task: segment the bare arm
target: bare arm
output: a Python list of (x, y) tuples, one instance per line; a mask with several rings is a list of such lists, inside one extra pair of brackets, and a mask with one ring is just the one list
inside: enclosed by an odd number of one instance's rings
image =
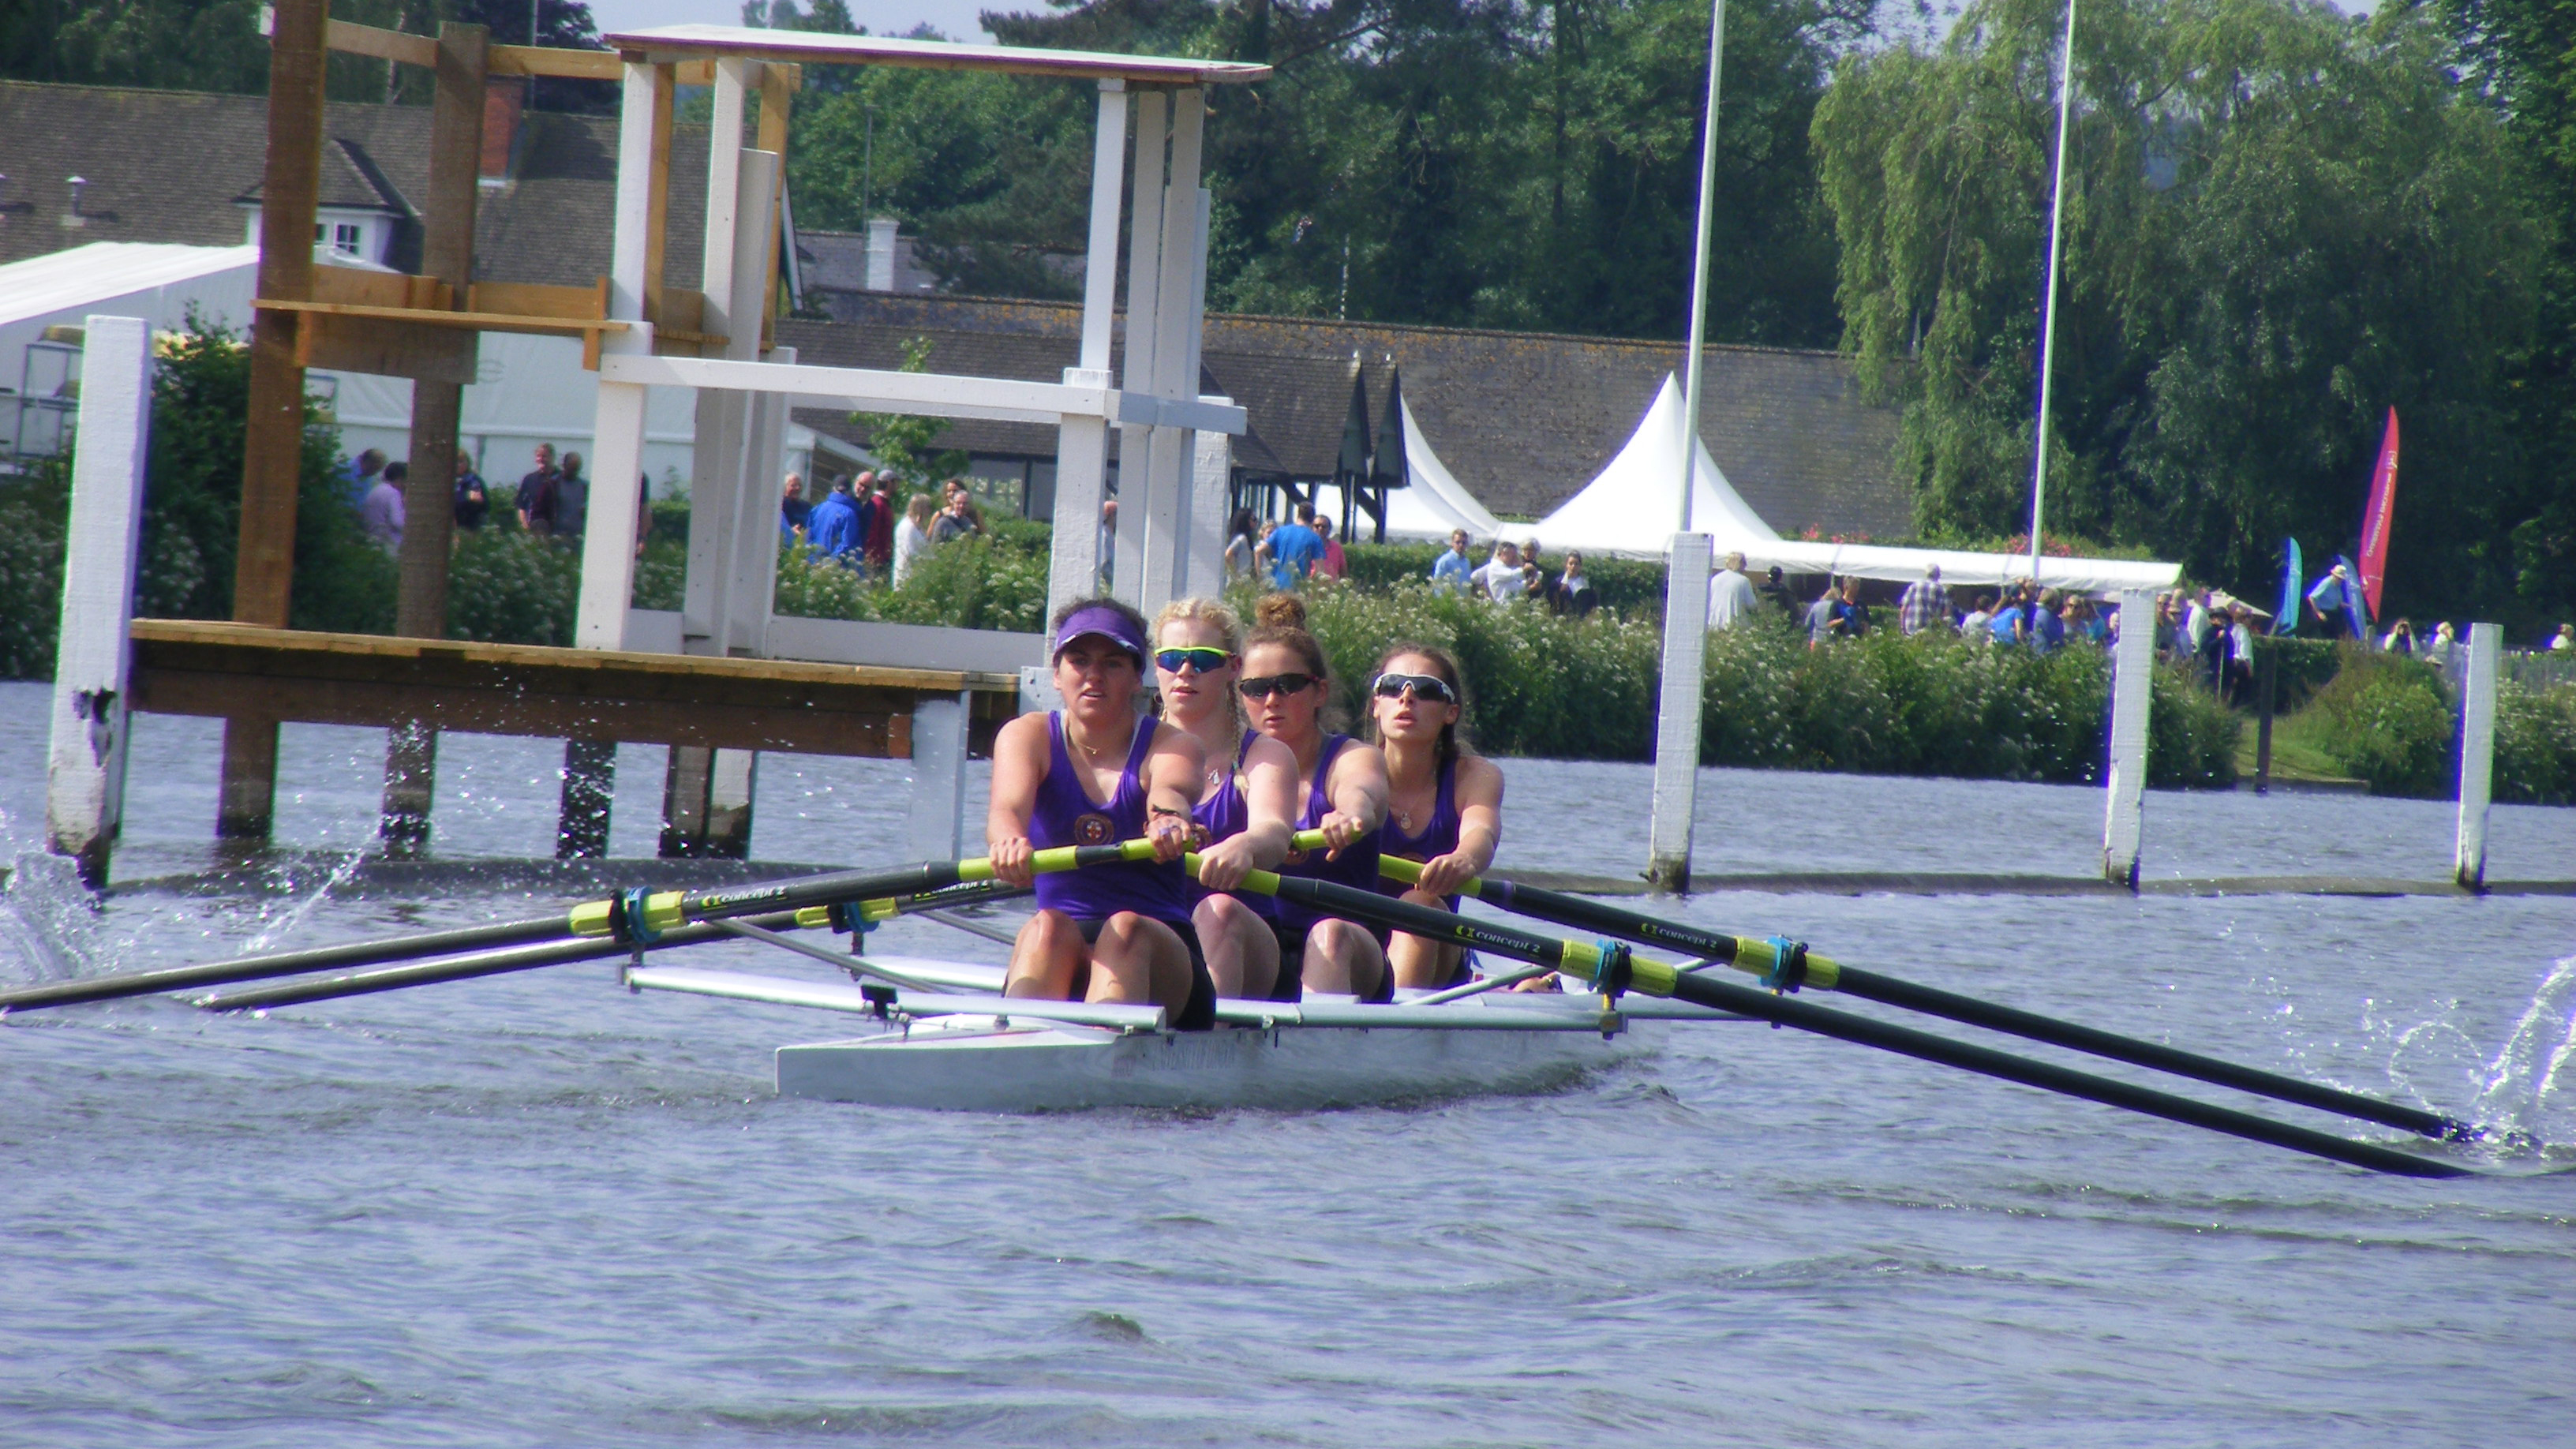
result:
[(1193, 821), (1190, 813), (1204, 785), (1204, 750), (1196, 738), (1175, 726), (1149, 721), (1144, 725), (1156, 731), (1141, 778), (1146, 790), (1146, 836), (1153, 841), (1157, 862), (1177, 860), (1191, 846)]
[(1374, 747), (1355, 740), (1335, 758), (1326, 782), (1326, 792), (1334, 807), (1319, 823), (1328, 848), (1327, 859), (1337, 858), (1341, 849), (1378, 828), (1384, 819), (1389, 786), (1383, 755)]
[(1293, 751), (1275, 739), (1256, 735), (1245, 756), (1241, 785), (1247, 806), (1247, 825), (1244, 832), (1207, 846), (1201, 853), (1200, 882), (1213, 890), (1231, 890), (1240, 883), (1247, 870), (1276, 868), (1290, 849), (1300, 781)]
[(998, 879), (1023, 887), (1033, 884), (1032, 847), (1028, 834), (1039, 786), (1049, 770), (1049, 736), (1046, 714), (1030, 712), (1007, 722), (996, 735), (986, 840)]
[(1468, 878), (1481, 875), (1492, 863), (1499, 845), (1501, 808), (1504, 794), (1504, 773), (1488, 759), (1468, 755), (1457, 761), (1455, 793), (1460, 815), (1459, 847), (1425, 864), (1418, 885), (1429, 894), (1445, 896), (1456, 891)]

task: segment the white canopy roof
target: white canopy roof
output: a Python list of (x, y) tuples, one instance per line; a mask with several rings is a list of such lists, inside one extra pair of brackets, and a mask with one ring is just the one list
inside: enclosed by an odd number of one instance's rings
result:
[[(1592, 482), (1538, 524), (1504, 530), (1514, 537), (1535, 537), (1552, 550), (1648, 557), (1665, 555), (1678, 521), (1681, 392), (1669, 374), (1633, 437)], [(1950, 586), (1992, 586), (2032, 576), (2028, 556), (1783, 539), (1743, 501), (1695, 437), (1691, 528), (1712, 535), (1718, 556), (1741, 550), (1756, 573), (1776, 564), (1789, 573), (1842, 575), (1903, 582), (1920, 579), (1934, 565)], [(2038, 580), (2043, 586), (2098, 592), (2169, 587), (2179, 578), (2179, 565), (2159, 562), (2043, 557)]]

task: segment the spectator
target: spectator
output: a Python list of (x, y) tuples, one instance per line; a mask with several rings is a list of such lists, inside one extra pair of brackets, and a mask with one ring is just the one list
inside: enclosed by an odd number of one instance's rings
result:
[(1709, 577), (1707, 628), (1714, 630), (1733, 628), (1748, 619), (1759, 604), (1755, 589), (1745, 572), (1746, 557), (1741, 551), (1725, 554), (1719, 570)]
[(1330, 518), (1318, 518), (1314, 525), (1322, 544), (1322, 555), (1316, 567), (1315, 573), (1339, 582), (1346, 576), (1347, 560), (1343, 546), (1334, 536), (1334, 527)]
[(2391, 629), (2382, 642), (2381, 648), (2386, 652), (2411, 657), (2418, 651), (2410, 621), (2402, 616), (2395, 621)]
[(579, 453), (565, 453), (554, 488), (551, 512), (552, 531), (557, 537), (579, 540), (585, 532), (589, 482), (581, 475), (582, 459)]
[(874, 505), (869, 521), (869, 529), (862, 537), (862, 559), (868, 568), (881, 576), (890, 567), (895, 541), (898, 510), (891, 495), (887, 475), (880, 473), (862, 475), (868, 498)]
[(970, 503), (962, 489), (953, 489), (947, 493), (946, 504), (937, 515), (930, 530), (930, 540), (934, 545), (973, 535), (977, 530), (970, 511)]
[(2551, 652), (2563, 652), (2576, 650), (2576, 623), (2562, 623), (2557, 632), (2550, 641), (2548, 647)]
[(2224, 697), (2231, 706), (2242, 707), (2250, 696), (2254, 675), (2254, 646), (2251, 626), (2252, 610), (2239, 602), (2231, 611), (2226, 630), (2227, 637)]
[(2112, 623), (2090, 598), (2077, 595), (2071, 598), (2066, 609), (2067, 628), (2069, 632), (2098, 647), (2106, 645), (2112, 635)]
[(2204, 588), (2200, 594), (2188, 627), (2197, 665), (2210, 689), (2215, 692), (2221, 687), (2225, 647), (2226, 615), (2220, 606), (2216, 591)]
[(857, 531), (855, 564), (865, 568), (867, 544), (873, 535), (877, 504), (874, 487), (875, 477), (872, 472), (862, 471), (853, 482), (851, 489)]
[(390, 552), (399, 550), (407, 521), (403, 488), (407, 473), (406, 463), (379, 464), (380, 469), (360, 503), (359, 514), (362, 527), (371, 539)]
[(1265, 520), (1261, 525), (1254, 552), (1256, 575), (1267, 589), (1280, 590), (1290, 587), (1275, 556), (1272, 542), (1280, 526), (1277, 520)]
[(2433, 638), (2424, 645), (2424, 656), (2427, 661), (2447, 672), (2457, 654), (2458, 648), (2455, 629), (2448, 621), (2437, 622)]
[(1923, 579), (1907, 587), (1900, 599), (1899, 620), (1901, 634), (1912, 636), (1934, 627), (1947, 631), (1951, 623), (1951, 608), (1947, 588), (1942, 584), (1939, 565), (1928, 565)]
[(1983, 645), (1991, 643), (1992, 636), (1987, 632), (1992, 619), (1995, 602), (1994, 595), (1982, 595), (1976, 599), (1973, 606), (1960, 622), (1959, 627), (1962, 634), (1973, 644)]
[(2350, 621), (2359, 616), (2348, 570), (2342, 563), (2336, 563), (2307, 593), (2306, 598), (2311, 612), (2320, 624), (2324, 637), (2330, 640), (2352, 637)]
[(1474, 588), (1474, 567), (1468, 560), (1469, 536), (1464, 529), (1453, 529), (1449, 536), (1449, 548), (1435, 560), (1430, 572), (1431, 586), (1435, 592), (1464, 594)]
[(1839, 590), (1836, 582), (1829, 577), (1823, 591), (1805, 613), (1804, 624), (1809, 636), (1811, 649), (1821, 648), (1824, 644), (1842, 634), (1844, 627)]
[(1859, 581), (1856, 576), (1847, 576), (1843, 581), (1839, 610), (1846, 638), (1859, 638), (1869, 632), (1872, 626), (1866, 607), (1861, 603)]
[(353, 506), (362, 505), (386, 466), (386, 456), (380, 449), (368, 448), (352, 459), (344, 470), (343, 477), (348, 490), (348, 498)]
[(1518, 549), (1512, 542), (1497, 540), (1491, 560), (1474, 574), (1475, 585), (1492, 602), (1506, 602), (1524, 597), (1524, 585)]
[(456, 452), (453, 511), (456, 529), (467, 532), (479, 531), (488, 515), (489, 503), (485, 482), (474, 469), (472, 456), (460, 447)]
[(1578, 618), (1586, 617), (1598, 606), (1598, 596), (1591, 581), (1584, 571), (1582, 553), (1570, 550), (1567, 554), (1563, 573), (1553, 589), (1553, 603), (1557, 613)]
[(1756, 589), (1765, 602), (1775, 607), (1780, 618), (1793, 619), (1798, 615), (1798, 608), (1786, 581), (1782, 566), (1775, 564), (1768, 567), (1764, 582)]
[(1257, 524), (1253, 512), (1248, 507), (1236, 510), (1229, 525), (1228, 538), (1224, 553), (1225, 572), (1228, 583), (1250, 577), (1254, 567), (1257, 542)]
[(1987, 627), (1990, 643), (1996, 645), (2019, 645), (2027, 639), (2027, 615), (2021, 603), (2018, 588), (2008, 586), (1999, 599), (1988, 621)]
[(830, 493), (810, 513), (806, 526), (810, 557), (817, 562), (828, 561), (847, 567), (855, 567), (860, 543), (856, 502), (851, 493), (849, 479), (842, 477), (834, 480)]
[[(934, 520), (934, 501), (928, 493), (914, 494), (908, 501), (902, 518), (896, 527), (891, 569), (891, 580), (897, 588), (902, 586), (920, 557), (930, 546), (930, 528)], [(1114, 501), (1106, 506), (1114, 509)]]
[(1313, 526), (1317, 514), (1311, 503), (1300, 503), (1296, 509), (1296, 521), (1279, 527), (1269, 539), (1272, 558), (1283, 588), (1292, 588), (1310, 576), (1325, 554), (1323, 539)]
[(804, 480), (798, 472), (790, 471), (785, 475), (781, 508), (780, 527), (782, 547), (804, 537), (813, 506), (804, 499)]
[(2028, 639), (2035, 651), (2042, 653), (2054, 652), (2063, 645), (2067, 633), (2065, 621), (2061, 613), (2063, 602), (2059, 592), (2053, 589), (2040, 592), (2026, 616)]
[(1522, 598), (1553, 610), (1552, 581), (1548, 576), (1541, 559), (1539, 541), (1533, 538), (1523, 546), (1521, 559), (1522, 575)]
[(521, 478), (514, 502), (516, 515), (523, 532), (549, 533), (552, 527), (553, 493), (559, 474), (556, 467), (554, 450), (550, 444), (541, 443), (534, 449), (535, 468)]

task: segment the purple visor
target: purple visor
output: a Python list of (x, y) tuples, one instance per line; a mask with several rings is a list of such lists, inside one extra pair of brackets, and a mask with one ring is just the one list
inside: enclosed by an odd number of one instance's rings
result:
[(1059, 657), (1070, 643), (1085, 635), (1098, 636), (1114, 644), (1133, 658), (1141, 672), (1146, 656), (1145, 643), (1132, 622), (1122, 611), (1103, 605), (1093, 605), (1078, 609), (1067, 618), (1057, 631), (1050, 658)]

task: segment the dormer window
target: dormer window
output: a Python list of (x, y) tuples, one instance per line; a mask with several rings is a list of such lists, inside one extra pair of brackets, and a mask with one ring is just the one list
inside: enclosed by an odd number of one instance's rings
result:
[(364, 247), (365, 229), (361, 224), (339, 222), (323, 223), (318, 221), (315, 228), (315, 241), (317, 246), (327, 245), (335, 252), (355, 257), (367, 257)]

